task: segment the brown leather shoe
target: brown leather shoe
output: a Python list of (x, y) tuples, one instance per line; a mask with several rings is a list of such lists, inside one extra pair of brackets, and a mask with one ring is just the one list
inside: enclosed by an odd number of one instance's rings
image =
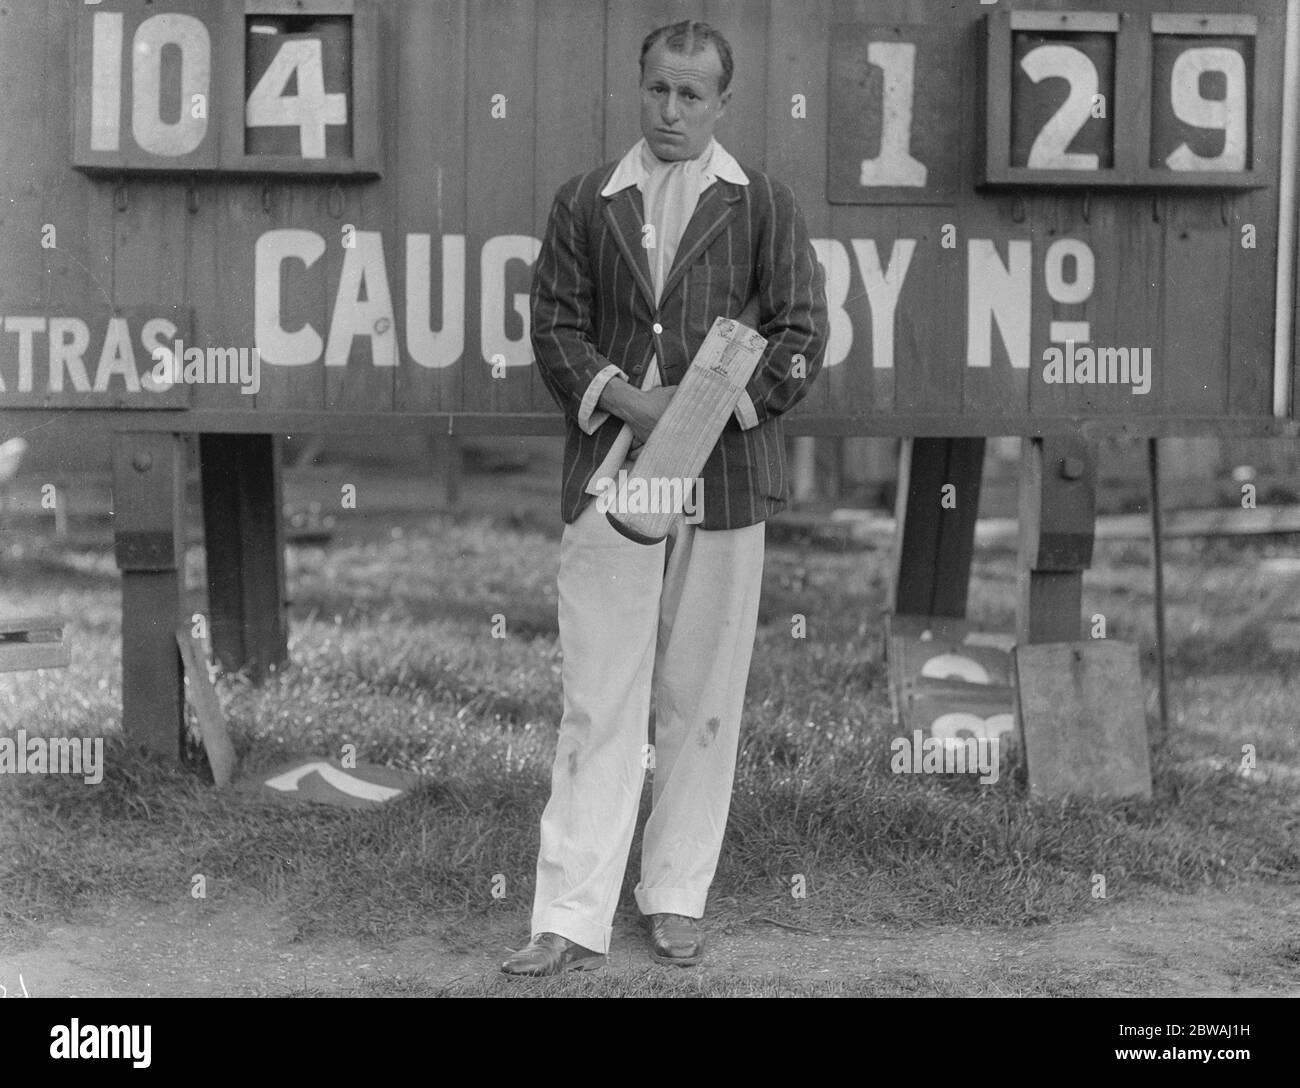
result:
[(663, 914), (649, 915), (652, 957), (655, 961), (684, 967), (697, 964), (703, 959), (704, 945), (704, 935), (697, 919), (675, 914)]
[(606, 959), (605, 955), (583, 947), (555, 933), (545, 932), (533, 936), (529, 944), (510, 955), (501, 966), (501, 971), (509, 975), (535, 977), (555, 975), (572, 970), (594, 970), (603, 966)]

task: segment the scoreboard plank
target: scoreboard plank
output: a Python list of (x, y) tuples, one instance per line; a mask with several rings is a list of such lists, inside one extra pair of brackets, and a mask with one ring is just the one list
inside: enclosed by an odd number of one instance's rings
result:
[[(888, 412), (894, 408), (897, 360), (892, 368), (879, 365), (873, 355), (873, 302), (881, 297), (880, 287), (873, 293), (864, 279), (864, 269), (879, 270), (883, 278), (891, 269), (890, 260), (896, 251), (894, 234), (871, 237), (871, 228), (864, 226), (864, 212), (861, 207), (830, 206), (831, 236), (840, 244), (835, 247), (837, 261), (847, 272), (848, 288), (843, 307), (853, 332), (853, 352), (846, 364), (834, 367), (818, 380), (826, 383), (828, 397), (832, 406), (849, 407), (860, 413)], [(902, 252), (911, 249), (913, 243), (900, 216), (892, 216)]]
[[(563, 182), (600, 164), (603, 160), (605, 73), (603, 59), (593, 61), (592, 42), (603, 42), (605, 34), (605, 11), (600, 7), (577, 0), (552, 0), (547, 13), (553, 16), (538, 23), (537, 55), (549, 59), (538, 66), (536, 92), (539, 107), (537, 117), (533, 221), (539, 236), (544, 230), (555, 194)], [(536, 411), (554, 411), (555, 403), (544, 383), (533, 376), (529, 409)], [(548, 109), (549, 103), (564, 102), (564, 110)], [(632, 96), (634, 88), (624, 86), (624, 95)]]
[[(185, 254), (189, 229), (186, 190), (173, 185), (138, 182), (129, 187), (128, 208), (115, 214), (113, 255), (114, 265), (114, 313), (125, 307), (157, 307), (160, 312), (183, 306), (187, 298)], [(136, 393), (149, 407), (189, 405), (194, 386), (176, 384), (163, 393)], [(148, 356), (138, 341), (133, 346), (135, 371), (142, 376), (149, 372), (157, 360)], [(189, 330), (189, 321), (175, 334), (183, 339)], [(117, 392), (124, 387), (115, 379), (111, 388)], [(138, 336), (140, 330), (131, 329)]]
[[(271, 185), (268, 212), (262, 198), (263, 186), (233, 181), (226, 206), (219, 271), (223, 299), (228, 310), (227, 336), (238, 337), (240, 328), (256, 328), (260, 309), (262, 320), (268, 320), (277, 299), (282, 330), (309, 345), (295, 350), (293, 356), (316, 357), (314, 362), (290, 365), (280, 351), (263, 349), (262, 387), (256, 398), (257, 410), (322, 411), (326, 406), (326, 377), (323, 360), (333, 301), (327, 255), (331, 245), (340, 246), (339, 220), (328, 212), (328, 191), (320, 185)], [(271, 250), (267, 240), (287, 231), (302, 232), (303, 246), (294, 245), (289, 256), (264, 283), (257, 269), (257, 249)], [(306, 236), (320, 234), (319, 248)]]
[[(335, 234), (326, 233), (325, 267), (328, 289), (331, 293), (331, 317), (325, 351), (325, 405), (332, 410), (390, 412), (394, 409), (395, 373), (400, 360), (395, 302), (383, 245), (384, 204), (381, 196), (368, 187), (339, 187), (328, 190), (325, 197), (338, 211)], [(352, 247), (344, 244), (350, 226), (354, 230)]]
[[(823, 67), (807, 65), (805, 57), (828, 55), (830, 26), (821, 4), (811, 13), (792, 5), (775, 4), (771, 9), (768, 27), (767, 85), (763, 92), (766, 105), (766, 171), (789, 186), (803, 211), (810, 235), (822, 256), (831, 244), (830, 212), (824, 201), (827, 163), (823, 150), (824, 132), (829, 120), (828, 74)], [(831, 398), (832, 378), (848, 351), (853, 328), (836, 313), (841, 291), (846, 298), (850, 286), (847, 273), (833, 282), (825, 261), (821, 262), (827, 274), (826, 291), (831, 310), (829, 343), (821, 373), (801, 405), (805, 411), (829, 412), (835, 403)], [(804, 96), (801, 105), (794, 100), (796, 94)], [(795, 116), (797, 107), (804, 116)]]
[[(818, 381), (825, 383), (830, 405), (848, 407), (862, 414), (893, 410), (896, 391), (895, 367), (881, 365), (891, 360), (873, 358), (872, 293), (864, 277), (876, 271), (886, 275), (893, 269), (889, 262), (896, 251), (895, 240), (901, 238), (900, 260), (914, 256), (914, 235), (904, 229), (894, 209), (884, 225), (877, 211), (860, 205), (833, 205), (829, 204), (830, 232), (835, 259), (833, 269), (837, 278), (848, 277), (842, 308), (852, 330), (853, 344), (850, 360), (827, 370)], [(878, 22), (881, 12), (860, 0), (833, 0), (827, 36), (828, 47), (833, 50), (837, 29), (848, 24)], [(827, 148), (834, 146), (836, 126), (845, 122), (831, 102), (838, 89), (835, 70), (832, 66), (828, 77)], [(827, 152), (827, 189), (834, 185), (836, 170)], [(826, 202), (826, 189), (819, 198)]]
[(984, 216), (977, 220), (982, 235), (966, 240), (963, 311), (965, 336), (962, 411), (965, 415), (986, 416), (1026, 413), (1029, 405), (1029, 377), (1031, 366), (1035, 258), (1040, 249), (1016, 220), (1039, 222), (1045, 198), (1018, 196), (997, 202), (997, 226), (990, 228)]
[(724, 117), (717, 130), (717, 139), (742, 163), (762, 164), (766, 161), (767, 141), (765, 99), (767, 84), (767, 45), (771, 4), (764, 0), (705, 0), (702, 18), (716, 27), (727, 27), (725, 34), (733, 50), (734, 70), (730, 86), (732, 97)]
[[(222, 185), (207, 185), (201, 191), (199, 212), (190, 218), (183, 256), (183, 276), (193, 315), (189, 338), (195, 346), (224, 343), (235, 336), (233, 331), (228, 335), (218, 330), (224, 308), (213, 314), (213, 308), (199, 304), (198, 300), (218, 298), (220, 225), (226, 215), (227, 189)], [(227, 408), (237, 410), (244, 407), (239, 400), (255, 402), (256, 394), (246, 396), (231, 386), (213, 386), (204, 384), (189, 390), (189, 406), (195, 410)], [(250, 326), (245, 333), (246, 347), (255, 346)]]
[(1213, 415), (1227, 408), (1227, 380), (1230, 351), (1226, 306), (1229, 238), (1218, 222), (1219, 202), (1216, 196), (1180, 200), (1171, 207), (1165, 236), (1164, 327), (1160, 354), (1165, 364), (1156, 370), (1163, 409), (1168, 412)]
[[(44, 288), (50, 314), (72, 314), (98, 291), (93, 264), (101, 254), (110, 254), (108, 276), (111, 282), (112, 241), (111, 190), (72, 183), (41, 185), (41, 222), (55, 225), (58, 246), (43, 253), (48, 273)], [(66, 5), (47, 6), (48, 17), (41, 72), (33, 82), (43, 105), (43, 133), (61, 134), (59, 139), (48, 137), (31, 145), (33, 157), (46, 178), (64, 170), (70, 152), (69, 135), (72, 131), (71, 102), (67, 94), (49, 93), (49, 88), (70, 86), (73, 57), (68, 47), (73, 11)], [(7, 276), (20, 270), (0, 261), (0, 283), (8, 284)], [(19, 119), (24, 110), (0, 112), (0, 129), (8, 118)], [(92, 204), (102, 208), (102, 214), (91, 215)], [(0, 51), (9, 34), (0, 32)], [(23, 40), (18, 35), (12, 36), (15, 43)]]
[[(1111, 193), (1099, 193), (1088, 202), (1089, 243), (1095, 254), (1096, 284), (1092, 296), (1085, 305), (1085, 319), (1089, 321), (1094, 348), (1126, 348), (1131, 352), (1152, 348), (1151, 388), (1145, 393), (1134, 392), (1135, 384), (1098, 384), (1089, 390), (1092, 411), (1119, 418), (1157, 414), (1160, 408), (1159, 372), (1165, 365), (1160, 344), (1123, 335), (1121, 328), (1123, 316), (1133, 307), (1158, 306), (1159, 300), (1151, 281), (1141, 282), (1142, 263), (1126, 246), (1129, 230), (1122, 200)], [(1071, 202), (1082, 218), (1082, 199)]]
[[(895, 363), (896, 381), (895, 408), (899, 411), (930, 412), (955, 415), (961, 413), (966, 375), (962, 315), (964, 308), (966, 245), (965, 219), (953, 209), (907, 209), (908, 234), (916, 240), (916, 248), (895, 314)], [(953, 245), (948, 249), (944, 244), (948, 226), (952, 228)], [(917, 304), (922, 297), (934, 300), (929, 308)], [(890, 245), (882, 244), (882, 260), (888, 257)]]
[(641, 138), (638, 102), (640, 47), (647, 34), (655, 28), (689, 18), (700, 18), (699, 5), (688, 0), (606, 0), (605, 80), (606, 94), (604, 160), (616, 160)]
[[(1045, 378), (1045, 352), (1050, 348), (1064, 348), (1066, 344), (1054, 342), (1052, 335), (1053, 326), (1059, 322), (1078, 323), (1088, 321), (1092, 315), (1086, 312), (1086, 303), (1065, 304), (1051, 297), (1046, 284), (1049, 264), (1054, 266), (1053, 255), (1057, 242), (1081, 242), (1092, 252), (1091, 246), (1069, 214), (1066, 199), (1035, 198), (1032, 215), (1043, 236), (1035, 240), (1034, 307), (1027, 374), (1028, 411), (1046, 414), (1065, 414), (1079, 410), (1094, 399), (1092, 394), (1098, 387), (1048, 383)], [(1077, 261), (1060, 261), (1059, 274), (1062, 281), (1073, 282), (1078, 276)], [(1092, 340), (1091, 334), (1079, 343), (1085, 344)]]
[(1152, 237), (1162, 240), (1165, 227), (1155, 216), (1163, 214), (1164, 202), (1157, 198), (1146, 201), (1121, 200), (1115, 197), (1115, 264), (1106, 271), (1114, 285), (1112, 302), (1114, 346), (1151, 347), (1153, 352), (1152, 390), (1145, 396), (1131, 396), (1133, 414), (1140, 416), (1165, 414), (1166, 408), (1163, 393), (1162, 374), (1167, 365), (1165, 358), (1167, 348), (1155, 331), (1162, 328), (1166, 256), (1163, 244), (1152, 244)]
[[(897, 306), (895, 338), (896, 410), (958, 415), (962, 410), (966, 375), (963, 323), (959, 317), (965, 307), (967, 246), (970, 238), (980, 236), (976, 226), (981, 210), (965, 206), (959, 194), (967, 185), (974, 145), (966, 125), (960, 123), (963, 104), (970, 101), (977, 84), (977, 57), (961, 47), (969, 42), (955, 13), (948, 12), (935, 24), (933, 11), (923, 12), (913, 4), (906, 27), (908, 35), (926, 19), (934, 29), (919, 41), (917, 64), (938, 63), (947, 79), (936, 79), (936, 72), (919, 68), (918, 81), (946, 86), (946, 99), (931, 92), (932, 113), (947, 114), (947, 118), (926, 118), (947, 134), (953, 161), (929, 157), (922, 147), (929, 184), (938, 196), (951, 193), (939, 207), (908, 210), (909, 234), (917, 239), (917, 247)], [(921, 299), (934, 300), (928, 307)]]
[[(46, 255), (53, 252), (42, 248), (44, 202), (47, 142), (41, 129), (42, 105), (46, 92), (42, 69), (43, 52), (34, 45), (45, 40), (47, 15), (44, 4), (10, 4), (0, 14), (0, 142), (5, 154), (5, 198), (0, 206), (0, 298), (28, 307), (35, 303), (43, 304), (46, 294)], [(57, 241), (72, 245), (76, 228), (62, 229), (55, 223)]]
[[(1260, 271), (1276, 268), (1278, 253), (1276, 200), (1270, 200), (1272, 193), (1261, 191), (1248, 194), (1226, 206), (1229, 217), (1228, 234), (1229, 266), (1227, 286), (1229, 294), (1228, 316), (1230, 353), (1228, 361), (1228, 410), (1231, 414), (1266, 415), (1271, 411), (1272, 384), (1271, 368), (1255, 365), (1254, 360), (1271, 358), (1273, 348), (1273, 307), (1252, 285), (1271, 278)], [(1243, 233), (1249, 226), (1250, 234)]]
[[(393, 232), (385, 234), (395, 287), (399, 292), (402, 329), (401, 358), (395, 397), (398, 411), (455, 411), (461, 404), (468, 357), (467, 327), (471, 315), (466, 306), (466, 121), (465, 102), (467, 35), (465, 0), (437, 0), (431, 4), (402, 5), (397, 40), (397, 67), (399, 75), (394, 131), (386, 143), (396, 195), (397, 223)], [(420, 312), (413, 309), (412, 261), (429, 266), (416, 274)], [(422, 236), (418, 246), (427, 249), (427, 263), (412, 247), (412, 235)]]
[[(1224, 204), (1229, 246), (1229, 326), (1231, 354), (1228, 364), (1228, 412), (1266, 416), (1272, 409), (1272, 368), (1255, 365), (1252, 360), (1271, 358), (1273, 348), (1274, 306), (1269, 296), (1252, 285), (1273, 281), (1278, 257), (1278, 194), (1271, 188), (1233, 194)], [(1284, 76), (1280, 51), (1261, 46), (1255, 50), (1256, 108), (1265, 108), (1264, 88), (1282, 88)], [(1280, 141), (1265, 129), (1265, 137), (1256, 148), (1260, 170), (1270, 179), (1279, 175)], [(1285, 21), (1280, 12), (1265, 7), (1258, 15), (1259, 43), (1279, 42), (1285, 40)], [(1252, 228), (1249, 239), (1242, 231), (1247, 226)]]
[[(467, 152), (467, 174), (474, 191), (466, 214), (470, 273), (467, 278), (468, 348), (464, 364), (464, 408), (502, 413), (527, 412), (532, 403), (533, 368), (527, 298), (537, 242), (525, 263), (521, 247), (505, 241), (513, 236), (534, 236), (534, 169), (536, 102), (536, 30), (538, 15), (534, 0), (481, 0), (468, 7)], [(524, 295), (521, 314), (516, 306), (520, 294)]]

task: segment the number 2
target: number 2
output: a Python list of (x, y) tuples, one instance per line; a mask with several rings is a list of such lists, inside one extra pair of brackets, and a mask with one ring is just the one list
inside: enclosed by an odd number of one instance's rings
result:
[(1076, 48), (1059, 45), (1044, 45), (1031, 50), (1021, 59), (1021, 67), (1035, 84), (1046, 78), (1063, 77), (1069, 81), (1070, 93), (1066, 100), (1035, 138), (1028, 157), (1028, 168), (1097, 171), (1101, 159), (1096, 153), (1071, 153), (1067, 149), (1089, 119), (1093, 101), (1099, 89), (1099, 77), (1095, 66), (1088, 56)]

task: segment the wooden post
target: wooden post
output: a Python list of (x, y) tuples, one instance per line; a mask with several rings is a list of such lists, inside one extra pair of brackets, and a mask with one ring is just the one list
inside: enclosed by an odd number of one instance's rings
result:
[(200, 653), (201, 642), (193, 638), (188, 624), (182, 623), (176, 628), (176, 638), (184, 672), (189, 676), (190, 688), (204, 746), (216, 786), (220, 788), (230, 785), (238, 763), (217, 695), (210, 682), (206, 653)]
[(800, 436), (793, 439), (793, 452), (791, 460), (793, 483), (793, 500), (796, 505), (809, 503), (817, 499), (816, 466), (816, 438), (809, 436)]
[(288, 659), (280, 457), (276, 436), (264, 434), (201, 434), (200, 439), (201, 481), (211, 638), (214, 657), (229, 671), (248, 669), (253, 680), (260, 680)]
[(459, 507), (461, 496), (461, 487), (464, 470), (464, 456), (461, 441), (458, 437), (439, 433), (431, 436), (430, 445), (435, 473), (441, 477), (443, 482), (443, 502), (446, 509), (452, 512)]
[(126, 738), (167, 759), (179, 761), (184, 729), (183, 673), (174, 633), (181, 613), (181, 571), (185, 542), (184, 519), (185, 439), (179, 434), (121, 432), (113, 435), (113, 484), (115, 559), (122, 574), (122, 620), (123, 726)]
[(904, 438), (900, 455), (898, 496), (896, 501), (895, 576), (890, 608), (893, 613), (955, 617), (965, 617), (985, 449), (985, 438)]
[(1148, 441), (1148, 463), (1150, 488), (1153, 558), (1155, 628), (1159, 718), (1162, 731), (1167, 731), (1169, 722), (1168, 699), (1163, 551), (1162, 510), (1160, 476), (1159, 438), (1151, 437)]
[(55, 536), (61, 541), (65, 541), (68, 535), (68, 497), (69, 493), (68, 478), (66, 474), (58, 473), (56, 479), (56, 487), (55, 491), (56, 501), (54, 512)]
[(1020, 530), (1017, 617), (1017, 645), (1077, 641), (1081, 635), (1082, 572), (1091, 565), (1095, 521), (1096, 453), (1092, 445), (1080, 436), (1024, 439), (1019, 492), (1019, 522)]

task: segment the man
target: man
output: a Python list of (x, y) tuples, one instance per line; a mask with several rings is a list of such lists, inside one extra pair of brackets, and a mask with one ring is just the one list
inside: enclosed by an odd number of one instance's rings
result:
[[(564, 521), (558, 588), (564, 707), (548, 803), (542, 817), (531, 941), (501, 965), (509, 975), (546, 975), (603, 964), (647, 770), (653, 768), (653, 807), (645, 828), (636, 903), (649, 920), (653, 956), (662, 963), (697, 964), (703, 953), (702, 918), (726, 824), (761, 585), (765, 518), (782, 509), (787, 488), (781, 415), (801, 400), (822, 364), (826, 318), (823, 276), (790, 189), (737, 162), (713, 137), (731, 95), (732, 53), (724, 37), (706, 23), (686, 21), (653, 31), (642, 44), (640, 141), (619, 161), (569, 180), (557, 193), (532, 284), (532, 340), (540, 372), (567, 417), (561, 505)], [(618, 534), (594, 499), (648, 437), (716, 317), (743, 316), (768, 339), (768, 347), (694, 488), (700, 523), (678, 518), (668, 541), (646, 546)], [(655, 745), (647, 745), (653, 679)]]

